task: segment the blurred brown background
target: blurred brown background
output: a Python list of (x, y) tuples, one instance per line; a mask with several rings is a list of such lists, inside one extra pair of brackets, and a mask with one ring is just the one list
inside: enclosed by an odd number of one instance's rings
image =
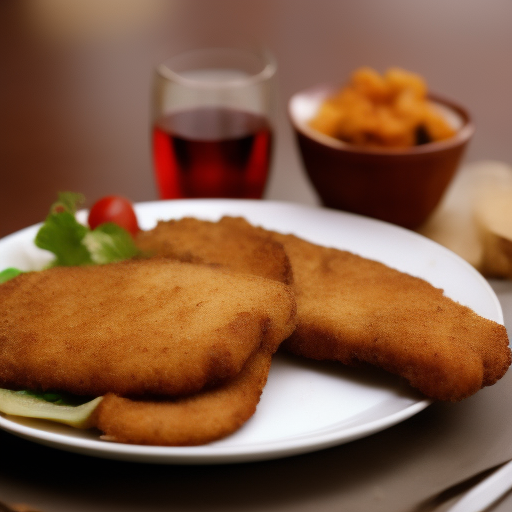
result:
[(0, 237), (43, 219), (58, 190), (71, 190), (84, 193), (90, 202), (109, 193), (123, 194), (135, 201), (156, 200), (149, 141), (149, 113), (152, 70), (156, 64), (174, 52), (206, 45), (266, 45), (277, 57), (279, 68), (280, 119), (272, 175), (266, 198), (314, 204), (316, 198), (303, 174), (286, 115), (286, 103), (293, 93), (314, 83), (334, 79), (343, 82), (354, 68), (367, 64), (383, 72), (388, 66), (399, 66), (423, 74), (432, 90), (456, 100), (470, 108), (478, 130), (465, 160), (495, 159), (512, 163), (511, 125), (512, 57), (512, 3), (508, 0), (431, 0), (427, 3), (403, 0), (127, 0), (1, 0), (0, 9)]

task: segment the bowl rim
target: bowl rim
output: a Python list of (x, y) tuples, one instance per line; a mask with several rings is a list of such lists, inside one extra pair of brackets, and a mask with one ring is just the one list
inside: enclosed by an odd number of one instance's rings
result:
[(474, 123), (467, 109), (456, 102), (443, 96), (430, 92), (427, 96), (429, 100), (456, 113), (462, 121), (462, 126), (453, 137), (439, 141), (435, 141), (420, 145), (407, 148), (384, 148), (359, 146), (348, 143), (321, 133), (308, 126), (306, 122), (297, 119), (294, 106), (298, 98), (314, 95), (326, 97), (340, 89), (342, 85), (326, 82), (302, 90), (293, 94), (288, 101), (288, 115), (294, 128), (304, 136), (314, 140), (323, 145), (339, 150), (352, 153), (379, 155), (412, 155), (430, 153), (447, 149), (455, 146), (464, 144), (473, 136), (475, 129)]

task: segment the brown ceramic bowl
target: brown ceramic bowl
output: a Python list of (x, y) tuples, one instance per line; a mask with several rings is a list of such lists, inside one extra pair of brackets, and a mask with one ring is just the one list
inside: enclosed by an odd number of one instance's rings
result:
[(454, 175), (468, 143), (474, 132), (474, 126), (467, 111), (462, 107), (450, 101), (431, 95), (430, 99), (442, 110), (446, 118), (457, 130), (456, 136), (446, 140), (429, 143), (405, 149), (379, 149), (360, 147), (343, 142), (320, 133), (308, 126), (308, 122), (316, 113), (323, 100), (340, 88), (336, 85), (320, 85), (293, 95), (289, 103), (289, 116), (295, 131), (306, 172), (324, 206), (360, 214), (390, 222), (411, 229), (419, 227), (428, 217), (438, 204)]

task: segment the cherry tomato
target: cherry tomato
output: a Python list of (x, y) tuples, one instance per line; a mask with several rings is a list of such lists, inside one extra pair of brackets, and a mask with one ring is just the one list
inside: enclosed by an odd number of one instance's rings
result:
[(97, 201), (90, 210), (88, 218), (89, 227), (93, 229), (102, 224), (108, 222), (112, 222), (127, 230), (134, 237), (140, 229), (138, 223), (131, 201), (123, 197), (114, 195), (104, 197)]

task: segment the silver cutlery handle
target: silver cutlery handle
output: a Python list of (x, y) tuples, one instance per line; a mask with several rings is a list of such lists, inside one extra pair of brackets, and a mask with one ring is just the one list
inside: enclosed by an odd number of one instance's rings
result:
[(507, 463), (473, 488), (461, 499), (454, 505), (445, 512), (482, 512), (507, 493), (512, 487), (512, 461)]

